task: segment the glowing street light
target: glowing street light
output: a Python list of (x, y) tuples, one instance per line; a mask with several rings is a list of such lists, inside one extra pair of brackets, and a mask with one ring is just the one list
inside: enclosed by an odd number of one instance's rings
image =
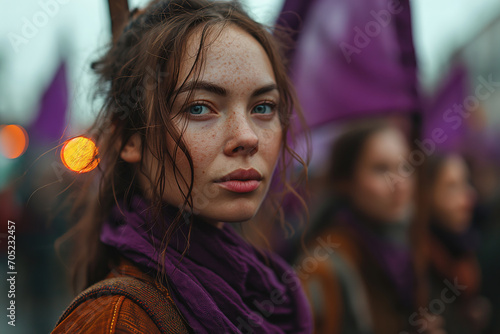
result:
[(6, 125), (0, 126), (0, 153), (9, 159), (14, 159), (20, 157), (26, 150), (28, 146), (29, 140), (28, 134), (24, 128), (18, 125), (10, 124), (12, 125)]
[(69, 169), (78, 173), (85, 173), (90, 171), (97, 167), (99, 160), (97, 157), (98, 150), (94, 142), (89, 138), (82, 136), (77, 136), (66, 141), (61, 151), (61, 159), (64, 165)]

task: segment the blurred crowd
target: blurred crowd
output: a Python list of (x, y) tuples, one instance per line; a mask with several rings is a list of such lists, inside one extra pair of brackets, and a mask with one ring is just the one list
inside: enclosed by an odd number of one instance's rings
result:
[[(468, 56), (472, 45), (485, 38), (497, 44), (489, 50), (497, 50), (500, 41), (491, 36), (498, 28), (498, 20), (453, 53), (438, 85), (429, 94), (419, 82), (410, 1), (364, 1), (356, 2), (328, 0), (305, 1), (288, 0), (277, 22), (294, 31), (295, 47), (289, 51), (290, 71), (311, 130), (313, 159), (309, 167), (309, 199), (310, 223), (304, 228), (295, 219), (296, 238), (281, 239), (277, 230), (270, 231), (273, 247), (293, 264), (302, 281), (313, 309), (316, 333), (408, 333), (451, 334), (498, 333), (499, 296), (496, 283), (500, 277), (497, 268), (498, 208), (500, 204), (499, 151), (493, 143), (498, 137), (494, 121), (498, 112), (497, 95), (498, 67), (493, 64), (480, 72)], [(291, 213), (296, 203), (287, 207)]]

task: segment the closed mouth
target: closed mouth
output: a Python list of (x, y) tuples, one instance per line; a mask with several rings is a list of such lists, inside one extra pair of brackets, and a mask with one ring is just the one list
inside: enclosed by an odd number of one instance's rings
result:
[(248, 169), (238, 169), (230, 173), (215, 181), (216, 183), (220, 183), (230, 181), (261, 181), (262, 179), (262, 175), (256, 170), (252, 168)]

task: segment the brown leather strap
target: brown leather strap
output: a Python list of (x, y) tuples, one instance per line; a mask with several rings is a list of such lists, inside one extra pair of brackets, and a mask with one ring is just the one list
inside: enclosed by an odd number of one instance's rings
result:
[(167, 334), (178, 333), (183, 334), (188, 332), (185, 325), (174, 306), (171, 303), (157, 288), (147, 283), (132, 277), (121, 276), (123, 277), (110, 278), (100, 281), (79, 294), (61, 316), (57, 322), (56, 327), (72, 312), (82, 303), (88, 300), (111, 295), (121, 295), (126, 297), (141, 307), (148, 315), (158, 328), (161, 333), (169, 333)]

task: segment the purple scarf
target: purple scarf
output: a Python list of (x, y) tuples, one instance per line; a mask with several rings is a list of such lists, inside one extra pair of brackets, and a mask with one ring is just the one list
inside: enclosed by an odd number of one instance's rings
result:
[[(286, 263), (274, 254), (267, 254), (269, 266), (265, 265), (265, 259), (256, 249), (249, 245), (226, 223), (222, 229), (195, 219), (192, 227), (188, 251), (179, 263), (180, 256), (186, 246), (186, 237), (189, 226), (184, 224), (179, 231), (175, 233), (167, 248), (165, 263), (166, 274), (168, 278), (169, 291), (180, 312), (195, 333), (312, 333), (312, 318), (308, 304), (297, 277)], [(151, 215), (148, 203), (140, 197), (134, 197), (129, 207), (120, 205), (123, 215), (117, 207), (113, 208), (109, 219), (103, 223), (100, 241), (117, 249), (125, 257), (142, 266), (156, 271), (158, 267), (159, 255), (150, 242), (159, 245), (162, 236), (151, 227)], [(165, 224), (169, 224), (177, 212), (175, 207), (165, 206)]]

